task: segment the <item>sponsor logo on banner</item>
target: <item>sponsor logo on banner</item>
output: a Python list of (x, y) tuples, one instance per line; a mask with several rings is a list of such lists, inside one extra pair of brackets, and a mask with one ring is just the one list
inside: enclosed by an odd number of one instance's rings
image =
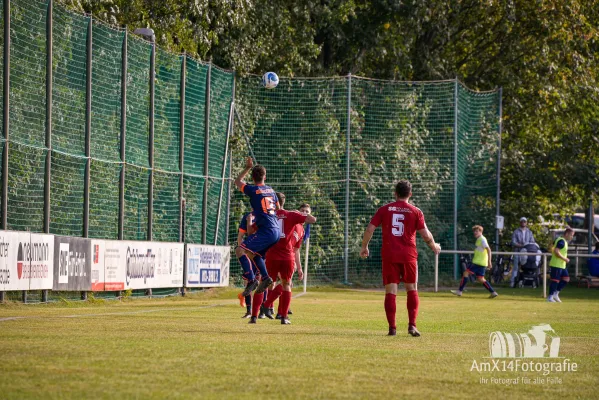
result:
[(52, 289), (53, 271), (52, 266), (54, 251), (54, 235), (32, 234), (28, 232), (0, 231), (0, 290), (25, 290)]
[(54, 256), (54, 270), (55, 274), (53, 290), (91, 290), (91, 240), (86, 238), (56, 236), (54, 250), (56, 253)]
[(10, 275), (10, 264), (8, 259), (9, 255), (9, 243), (4, 237), (0, 237), (0, 285), (9, 285), (11, 276)]
[(229, 282), (230, 247), (226, 246), (194, 245), (187, 245), (187, 271), (186, 282), (188, 287), (203, 287), (228, 286)]
[(19, 281), (22, 277), (23, 271), (23, 264), (24, 260), (23, 255), (23, 250), (22, 245), (19, 241), (17, 257), (17, 272)]
[(34, 241), (32, 236), (32, 241), (23, 243), (20, 241), (17, 259), (17, 268), (19, 276), (19, 279), (45, 279), (49, 277), (49, 264), (48, 266), (50, 252), (49, 249), (49, 244), (41, 241)]
[(153, 254), (151, 249), (147, 249), (146, 253), (144, 254), (137, 249), (132, 248), (128, 246), (126, 253), (126, 283), (128, 286), (133, 279), (142, 279), (144, 284), (146, 284), (148, 280), (154, 278), (155, 264), (155, 260), (156, 256)]
[(117, 241), (105, 241), (104, 260), (104, 270), (105, 276), (104, 278), (106, 291), (117, 291), (125, 289), (126, 271), (126, 264), (125, 255), (126, 251), (122, 251), (127, 247), (125, 243)]
[(58, 279), (59, 284), (68, 284), (68, 277), (69, 255), (69, 243), (60, 243), (59, 250), (59, 258)]

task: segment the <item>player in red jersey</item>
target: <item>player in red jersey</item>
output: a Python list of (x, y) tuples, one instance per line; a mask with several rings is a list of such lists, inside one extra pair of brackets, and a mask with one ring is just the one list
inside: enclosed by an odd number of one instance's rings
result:
[(364, 234), (360, 256), (365, 259), (369, 254), (368, 245), (376, 228), (382, 224), (382, 272), (386, 295), (385, 300), (385, 310), (389, 326), (389, 336), (396, 336), (396, 295), (399, 282), (404, 282), (407, 294), (407, 306), (409, 318), (408, 333), (413, 336), (421, 336), (416, 327), (416, 320), (418, 312), (419, 300), (417, 289), (418, 268), (417, 263), (416, 233), (417, 231), (436, 255), (441, 249), (439, 244), (435, 243), (433, 236), (427, 228), (422, 211), (407, 202), (412, 195), (412, 185), (406, 180), (400, 180), (395, 187), (395, 195), (396, 201), (379, 208), (373, 217)]
[[(281, 280), (280, 289), (272, 289), (265, 305), (268, 318), (272, 319), (272, 311), (273, 303), (280, 294), (280, 304), (281, 324), (290, 324), (288, 317), (288, 312), (291, 299), (291, 282), (293, 274), (299, 264), (299, 250), (304, 234), (303, 226), (304, 222), (310, 224), (316, 222), (316, 218), (310, 215), (304, 214), (297, 211), (288, 211), (283, 209), (285, 196), (281, 193), (277, 193), (277, 198), (279, 199), (280, 207), (276, 212), (279, 223), (281, 234), (279, 241), (272, 247), (268, 250), (266, 261), (269, 275), (274, 276), (279, 276)], [(298, 274), (302, 280), (303, 272), (300, 265)]]

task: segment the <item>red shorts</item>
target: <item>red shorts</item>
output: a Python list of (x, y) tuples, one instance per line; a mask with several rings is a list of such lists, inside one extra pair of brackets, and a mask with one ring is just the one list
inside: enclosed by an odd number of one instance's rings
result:
[(291, 281), (294, 272), (295, 266), (295, 260), (273, 260), (267, 257), (266, 260), (266, 265), (269, 276), (273, 277), (273, 279), (276, 279), (277, 275), (280, 275), (281, 279), (287, 281)]
[(417, 261), (406, 262), (402, 263), (395, 263), (387, 261), (383, 258), (382, 268), (383, 281), (384, 285), (395, 283), (399, 284), (400, 282), (409, 283), (416, 283), (418, 279), (418, 270)]

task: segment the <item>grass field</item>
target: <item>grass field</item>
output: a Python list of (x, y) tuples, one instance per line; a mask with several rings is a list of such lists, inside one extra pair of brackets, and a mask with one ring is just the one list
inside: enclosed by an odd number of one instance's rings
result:
[[(212, 290), (183, 298), (147, 299), (28, 305), (13, 303), (0, 305), (0, 399), (42, 398), (170, 398), (388, 398), (392, 397), (441, 398), (598, 398), (599, 389), (599, 290), (568, 287), (563, 292), (561, 304), (548, 304), (538, 297), (539, 290), (502, 289), (498, 298), (489, 301), (485, 292), (472, 289), (459, 299), (448, 293), (422, 293), (418, 325), (423, 337), (413, 338), (406, 334), (405, 291), (398, 298), (398, 336), (388, 338), (382, 292), (315, 288), (292, 302), (292, 325), (282, 326), (279, 321), (261, 320), (255, 326), (240, 318), (244, 310), (238, 304), (233, 290)], [(471, 372), (473, 361), (488, 363), (490, 331), (524, 333), (538, 323), (549, 323), (561, 339), (560, 356), (578, 364), (577, 372), (554, 372), (546, 376), (539, 372)], [(500, 383), (503, 378), (521, 378), (517, 384)], [(544, 382), (533, 383), (535, 378), (545, 378)], [(522, 377), (531, 378), (531, 383), (524, 383)]]

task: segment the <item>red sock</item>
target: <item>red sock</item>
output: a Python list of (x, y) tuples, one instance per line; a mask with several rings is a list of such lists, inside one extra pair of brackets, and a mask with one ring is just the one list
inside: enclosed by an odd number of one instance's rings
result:
[(387, 293), (385, 296), (385, 300), (384, 305), (388, 323), (390, 328), (396, 328), (396, 294)]
[(273, 290), (269, 291), (269, 293), (266, 301), (265, 304), (266, 307), (271, 308), (273, 307), (274, 303), (280, 296), (282, 292), (282, 285), (277, 285)]
[(263, 301), (263, 298), (264, 294), (262, 293), (254, 293), (253, 299), (252, 302), (252, 317), (257, 317), (261, 306)]
[(417, 290), (412, 290), (407, 292), (407, 307), (409, 318), (409, 325), (416, 326), (416, 320), (418, 313), (419, 302), (419, 298)]
[(291, 299), (291, 292), (285, 291), (283, 291), (280, 297), (280, 307), (282, 312), (281, 313), (282, 317), (285, 318), (287, 317)]

